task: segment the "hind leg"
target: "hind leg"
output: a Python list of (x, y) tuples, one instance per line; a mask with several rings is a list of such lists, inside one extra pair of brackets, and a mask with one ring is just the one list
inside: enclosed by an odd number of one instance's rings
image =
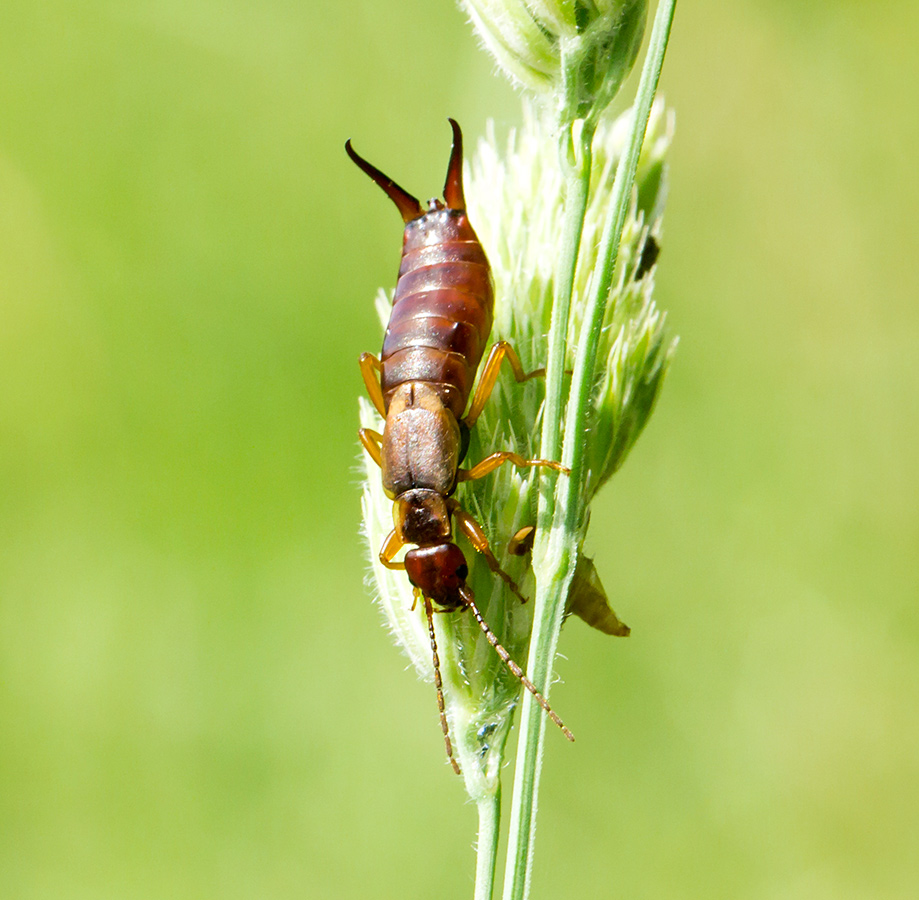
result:
[(481, 413), (495, 386), (502, 362), (507, 361), (511, 367), (518, 383), (537, 377), (545, 375), (545, 369), (538, 369), (526, 374), (514, 348), (507, 341), (499, 341), (493, 345), (486, 360), (468, 412), (464, 419), (466, 426), (471, 428)]
[(385, 418), (385, 407), (382, 390), (378, 373), (382, 373), (382, 363), (370, 353), (363, 353), (360, 358), (359, 363), (362, 376), (369, 396), (381, 417)]

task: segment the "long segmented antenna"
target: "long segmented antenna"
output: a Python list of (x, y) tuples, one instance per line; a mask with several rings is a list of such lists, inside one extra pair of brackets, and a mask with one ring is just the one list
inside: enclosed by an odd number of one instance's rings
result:
[[(452, 744), (449, 733), (449, 728), (446, 716), (442, 681), (433, 620), (432, 602), (424, 596), (424, 604), (432, 650), (437, 700), (441, 726), (443, 732), (447, 756), (456, 775), (461, 775), (461, 770), (453, 754)], [(420, 590), (416, 587), (414, 591), (416, 602)]]
[(449, 121), (453, 131), (453, 143), (444, 190), (444, 198), (447, 208), (464, 211), (466, 207), (464, 196), (462, 174), (463, 148), (463, 138), (459, 124), (451, 117)]
[(523, 685), (533, 696), (552, 721), (559, 727), (569, 741), (575, 741), (574, 736), (552, 709), (533, 683), (529, 680), (520, 667), (511, 657), (484, 620), (474, 601), (474, 597), (469, 587), (461, 587), (459, 591), (463, 600), (470, 609), (488, 641), (508, 668)]
[(350, 139), (345, 144), (346, 152), (353, 162), (373, 180), (387, 195), (396, 205), (406, 224), (423, 215), (424, 211), (418, 199), (412, 195), (374, 166), (361, 157), (353, 148)]

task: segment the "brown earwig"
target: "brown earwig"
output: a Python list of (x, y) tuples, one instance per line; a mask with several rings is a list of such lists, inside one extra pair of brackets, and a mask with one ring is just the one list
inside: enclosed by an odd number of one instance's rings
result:
[[(484, 621), (467, 581), (468, 565), (461, 549), (452, 541), (454, 523), (497, 575), (525, 602), (515, 583), (500, 566), (479, 523), (452, 498), (458, 483), (483, 477), (507, 462), (523, 467), (547, 467), (568, 474), (558, 462), (524, 458), (510, 451), (495, 452), (469, 469), (461, 468), (470, 433), (493, 389), (503, 360), (509, 362), (518, 383), (545, 373), (542, 369), (526, 374), (514, 349), (503, 340), (492, 345), (474, 394), (473, 385), (492, 326), (494, 296), (489, 262), (466, 214), (462, 177), (462, 132), (452, 118), (453, 142), (442, 201), (432, 198), (424, 209), (418, 200), (357, 154), (347, 141), (345, 148), (351, 159), (394, 201), (405, 223), (401, 264), (380, 360), (365, 352), (359, 364), (370, 397), (386, 424), (382, 435), (367, 428), (359, 431), (361, 443), (382, 470), (383, 488), (394, 504), (394, 528), (385, 541), (378, 558), (390, 569), (405, 569), (417, 600), (423, 601), (431, 643), (439, 713), (448, 759), (459, 775), (448, 728), (433, 619), (434, 605), (442, 612), (470, 609), (492, 647), (570, 741), (575, 739)], [(404, 545), (416, 545), (406, 552), (403, 563), (393, 559)]]

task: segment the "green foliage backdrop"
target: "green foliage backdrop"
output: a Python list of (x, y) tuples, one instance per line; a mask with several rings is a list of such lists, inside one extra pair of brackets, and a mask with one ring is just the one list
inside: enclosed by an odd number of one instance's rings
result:
[[(452, 114), (474, 139), (491, 115), (506, 129), (519, 115), (512, 89), (496, 79), (452, 2), (336, 5), (311, 2), (6, 2), (0, 21), (0, 897), (23, 899), (469, 897), (472, 886), (474, 813), (445, 763), (432, 690), (406, 671), (363, 585), (356, 462), (357, 354), (380, 343), (371, 299), (396, 273), (399, 219), (343, 154), (345, 137), (422, 197), (439, 191)], [(565, 628), (554, 703), (579, 736), (575, 746), (549, 735), (534, 880), (538, 897), (911, 899), (919, 882), (919, 399), (917, 272), (919, 12), (910, 0), (875, 3), (699, 0), (679, 6), (662, 90), (679, 115), (658, 297), (682, 343), (649, 432), (595, 507), (591, 551), (632, 638), (613, 642), (573, 621)]]

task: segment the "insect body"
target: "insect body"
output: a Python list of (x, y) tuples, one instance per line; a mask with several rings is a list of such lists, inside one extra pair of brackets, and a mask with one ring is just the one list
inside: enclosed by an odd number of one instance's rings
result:
[[(442, 201), (432, 198), (424, 209), (419, 201), (347, 146), (347, 154), (396, 203), (405, 223), (401, 264), (380, 360), (365, 352), (359, 362), (368, 393), (386, 424), (382, 435), (369, 429), (360, 430), (361, 443), (381, 468), (384, 490), (394, 502), (394, 527), (380, 551), (380, 561), (389, 568), (404, 569), (425, 609), (432, 649), (440, 719), (449, 760), (458, 774), (446, 718), (433, 618), (434, 605), (445, 612), (469, 608), (498, 655), (570, 739), (572, 735), (500, 643), (483, 618), (466, 581), (469, 570), (463, 553), (453, 540), (454, 523), (497, 574), (523, 599), (513, 581), (501, 568), (481, 527), (452, 496), (459, 481), (481, 478), (508, 461), (520, 466), (544, 466), (568, 473), (558, 462), (524, 458), (510, 451), (498, 451), (467, 470), (460, 468), (468, 443), (468, 435), (493, 390), (502, 361), (509, 361), (518, 383), (544, 373), (542, 369), (526, 374), (512, 346), (498, 341), (490, 350), (475, 392), (471, 391), (491, 328), (494, 298), (489, 263), (466, 214), (462, 180), (462, 133), (452, 118), (453, 144)], [(412, 545), (401, 563), (393, 560), (404, 545)]]

